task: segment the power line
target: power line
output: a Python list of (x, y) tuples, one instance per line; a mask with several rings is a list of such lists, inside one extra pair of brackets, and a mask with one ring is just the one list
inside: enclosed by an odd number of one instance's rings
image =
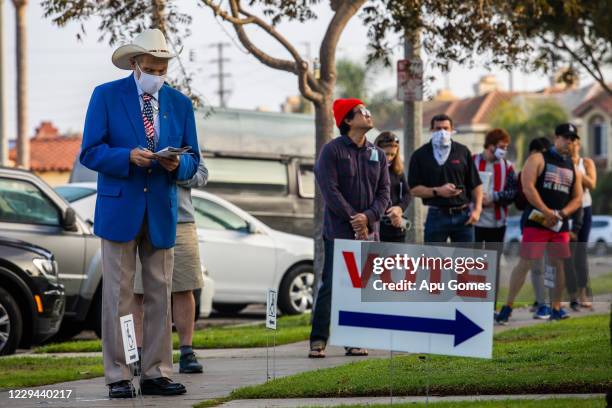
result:
[(225, 63), (231, 60), (223, 57), (223, 51), (225, 47), (228, 47), (232, 44), (221, 42), (209, 45), (210, 48), (217, 48), (218, 55), (216, 59), (211, 60), (210, 63), (216, 63), (218, 68), (218, 73), (210, 76), (213, 77), (218, 78), (218, 88), (217, 93), (219, 96), (219, 105), (221, 108), (225, 108), (227, 102), (226, 98), (231, 92), (231, 90), (227, 89), (225, 85), (225, 78), (231, 77), (231, 74), (224, 72)]

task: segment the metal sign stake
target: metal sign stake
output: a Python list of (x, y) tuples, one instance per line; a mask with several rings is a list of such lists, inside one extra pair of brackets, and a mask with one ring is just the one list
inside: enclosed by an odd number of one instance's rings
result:
[[(268, 289), (267, 294), (266, 311), (267, 309), (266, 318), (266, 328), (274, 330), (273, 339), (272, 371), (272, 379), (275, 379), (276, 362), (275, 353), (276, 344), (277, 314), (277, 291), (274, 289)], [(266, 339), (266, 350), (267, 372), (266, 381), (269, 381), (271, 378), (269, 370), (269, 334), (267, 334)]]

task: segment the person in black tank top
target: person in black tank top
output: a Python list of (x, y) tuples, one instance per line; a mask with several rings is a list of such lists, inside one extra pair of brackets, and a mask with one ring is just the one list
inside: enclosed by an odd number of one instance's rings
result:
[[(544, 160), (544, 169), (541, 174), (537, 177), (535, 186), (545, 206), (552, 210), (561, 211), (570, 202), (575, 180), (575, 173), (574, 166), (569, 156), (563, 156), (558, 153), (555, 148), (542, 152)], [(528, 215), (524, 226), (543, 229), (548, 229), (547, 227), (529, 218), (529, 214), (536, 208), (528, 201), (525, 211)], [(563, 216), (561, 227), (558, 232), (564, 232), (569, 231), (568, 218)]]
[(565, 285), (564, 278), (564, 259), (572, 256), (569, 247), (568, 217), (581, 207), (582, 195), (582, 184), (581, 175), (576, 171), (569, 155), (571, 143), (578, 138), (574, 124), (561, 124), (555, 130), (555, 142), (552, 148), (542, 153), (533, 154), (528, 158), (521, 175), (524, 194), (528, 202), (521, 246), (521, 259), (512, 272), (507, 303), (494, 318), (500, 324), (506, 324), (512, 311), (512, 305), (524, 282), (527, 272), (532, 268), (535, 260), (542, 259), (546, 250), (551, 266), (555, 267), (555, 286), (552, 297), (552, 309), (550, 320), (559, 320), (569, 317), (561, 307), (561, 299)]

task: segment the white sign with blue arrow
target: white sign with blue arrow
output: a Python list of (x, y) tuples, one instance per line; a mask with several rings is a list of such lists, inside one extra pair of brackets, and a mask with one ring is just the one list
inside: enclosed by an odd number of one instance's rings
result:
[[(492, 358), (493, 330), (493, 302), (486, 299), (482, 301), (465, 301), (459, 296), (442, 301), (436, 301), (434, 296), (431, 301), (363, 301), (362, 288), (357, 285), (362, 278), (366, 266), (360, 263), (362, 247), (360, 241), (344, 240), (335, 240), (334, 249), (330, 344), (334, 345), (411, 352), (487, 358)], [(406, 246), (408, 254), (411, 250), (419, 257), (423, 250), (414, 251), (414, 246)], [(355, 274), (360, 273), (357, 280)], [(356, 265), (359, 271), (355, 271)]]

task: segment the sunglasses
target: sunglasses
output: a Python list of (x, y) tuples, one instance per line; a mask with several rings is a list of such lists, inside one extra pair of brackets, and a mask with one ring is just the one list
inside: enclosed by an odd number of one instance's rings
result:
[(370, 111), (364, 107), (361, 107), (354, 111), (356, 113), (361, 113), (362, 116), (366, 117), (370, 117), (372, 116)]
[(378, 141), (381, 143), (395, 143), (399, 144), (399, 138), (396, 136), (385, 136)]

